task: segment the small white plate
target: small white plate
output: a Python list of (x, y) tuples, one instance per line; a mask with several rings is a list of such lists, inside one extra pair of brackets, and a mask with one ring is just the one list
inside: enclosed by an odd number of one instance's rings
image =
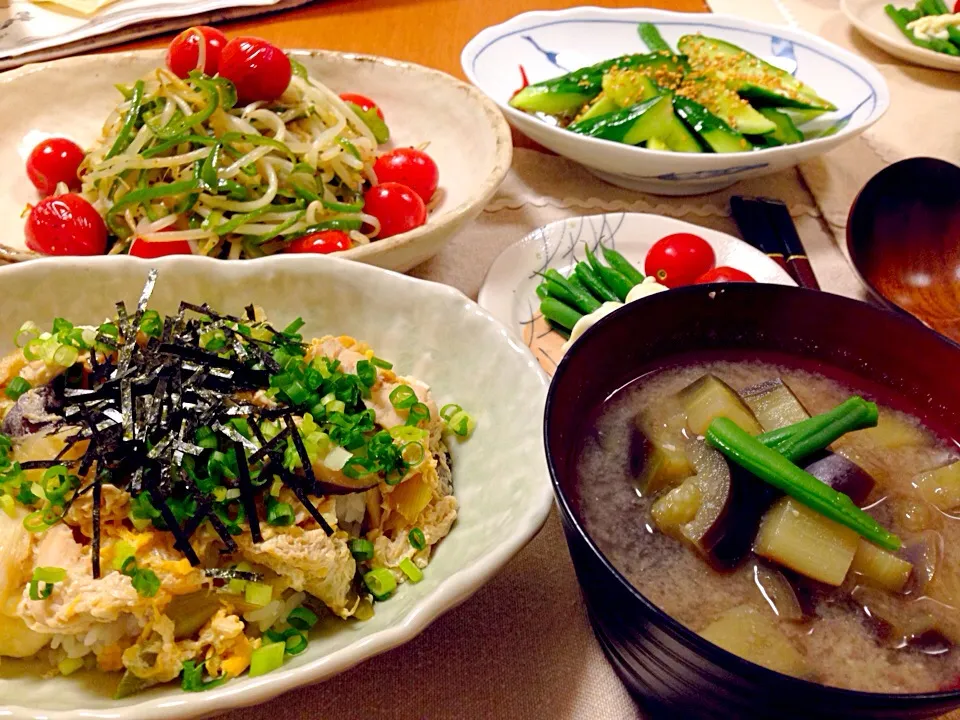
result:
[(884, 10), (885, 5), (892, 1), (899, 7), (907, 4), (905, 0), (841, 0), (840, 8), (849, 21), (866, 39), (892, 55), (910, 62), (937, 69), (960, 71), (960, 58), (922, 48), (911, 43), (900, 31)]
[(658, 240), (673, 233), (688, 232), (703, 237), (714, 249), (717, 266), (730, 266), (746, 272), (758, 282), (796, 286), (788, 273), (762, 252), (743, 241), (725, 233), (664, 216), (639, 213), (610, 213), (556, 221), (535, 230), (505, 249), (493, 263), (479, 292), (478, 302), (529, 347), (547, 373), (552, 375), (563, 354), (564, 338), (550, 328), (538, 310), (539, 302), (535, 290), (541, 279), (539, 274), (552, 267), (567, 276), (578, 261), (583, 260), (585, 243), (595, 252), (599, 244), (615, 249), (636, 265), (641, 272), (647, 252)]
[[(882, 76), (869, 62), (812, 34), (782, 26), (760, 23), (732, 15), (668, 12), (644, 8), (614, 9), (578, 7), (565, 10), (528, 12), (482, 31), (465, 46), (460, 61), (467, 78), (497, 103), (513, 126), (550, 150), (580, 163), (603, 180), (626, 188), (663, 195), (687, 195), (712, 192), (746, 178), (774, 173), (826, 152), (862, 133), (883, 115), (889, 104), (889, 92)], [(700, 33), (730, 42), (793, 74), (839, 108), (800, 127), (811, 138), (801, 143), (741, 153), (683, 153), (652, 150), (579, 135), (554, 126), (509, 106), (508, 101), (521, 82), (519, 66), (524, 68), (531, 82), (539, 82), (618, 55), (647, 51), (637, 34), (638, 22), (654, 23), (672, 48), (682, 35)]]

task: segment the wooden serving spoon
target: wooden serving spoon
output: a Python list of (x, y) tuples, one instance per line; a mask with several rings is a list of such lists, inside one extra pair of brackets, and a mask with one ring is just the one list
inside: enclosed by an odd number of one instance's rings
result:
[(891, 165), (874, 176), (863, 188), (853, 203), (847, 225), (847, 245), (853, 265), (868, 288), (881, 300), (914, 316), (930, 327), (956, 342), (960, 342), (960, 167), (935, 158), (911, 158)]

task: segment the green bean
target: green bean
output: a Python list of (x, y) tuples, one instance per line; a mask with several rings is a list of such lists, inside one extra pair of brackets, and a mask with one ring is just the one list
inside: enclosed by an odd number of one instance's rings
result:
[(542, 300), (550, 296), (546, 283), (541, 282), (536, 288), (535, 292), (538, 298)]
[(602, 302), (609, 301), (618, 301), (617, 297), (602, 281), (593, 270), (587, 262), (580, 262), (575, 267), (574, 274), (592, 293), (596, 298)]
[(575, 293), (565, 284), (562, 285), (546, 277), (541, 285), (545, 287), (549, 298), (551, 297), (572, 307), (576, 307), (577, 303)]
[(858, 396), (854, 396), (828, 411), (788, 426), (759, 435), (757, 439), (764, 445), (779, 452), (792, 461), (796, 461), (825, 448), (848, 432), (876, 426), (878, 419), (878, 409), (875, 403), (869, 402)]
[(947, 30), (950, 42), (960, 50), (960, 30), (955, 26), (948, 26)]
[(708, 444), (722, 452), (728, 459), (822, 515), (853, 530), (866, 539), (890, 551), (897, 551), (901, 545), (900, 539), (881, 526), (874, 518), (856, 506), (848, 496), (835, 490), (812, 475), (800, 468), (778, 452), (767, 447), (728, 418), (720, 417), (713, 420), (707, 429), (706, 438)]
[(951, 13), (946, 4), (943, 0), (931, 0), (932, 3), (936, 10), (936, 14), (942, 15)]
[(540, 304), (540, 311), (545, 318), (571, 331), (578, 320), (583, 317), (579, 312), (562, 302), (551, 297), (542, 300)]
[(601, 250), (604, 258), (613, 269), (619, 272), (635, 285), (642, 283), (645, 278), (643, 274), (633, 266), (634, 265), (621, 254), (611, 248), (601, 246)]
[(625, 301), (627, 295), (634, 285), (619, 272), (611, 268), (604, 266), (587, 247), (586, 254), (591, 267), (608, 287), (615, 293), (620, 301)]
[[(600, 303), (587, 292), (572, 284), (568, 279), (564, 277), (556, 270), (551, 268), (547, 270), (544, 274), (550, 281), (565, 288), (573, 298), (574, 302), (571, 304), (583, 313), (590, 313), (596, 310), (600, 307)], [(566, 301), (563, 297), (558, 299)]]

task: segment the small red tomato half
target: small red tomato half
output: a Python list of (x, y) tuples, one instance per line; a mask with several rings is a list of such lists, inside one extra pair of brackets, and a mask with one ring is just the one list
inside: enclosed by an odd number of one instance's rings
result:
[(715, 255), (713, 249), (703, 238), (690, 233), (676, 233), (665, 237), (656, 242), (647, 254), (645, 261), (645, 274), (654, 276), (658, 283), (671, 288), (691, 284), (715, 265)]
[(343, 101), (352, 103), (360, 107), (364, 112), (371, 108), (375, 108), (377, 114), (381, 120), (384, 120), (384, 116), (379, 106), (372, 100), (366, 96), (354, 93), (343, 93), (339, 96)]
[(392, 182), (399, 183), (408, 187), (418, 194), (425, 203), (429, 202), (437, 188), (439, 180), (439, 173), (436, 163), (425, 152), (412, 148), (398, 148), (378, 157), (374, 165), (374, 170), (379, 183)]
[(186, 78), (192, 70), (199, 68), (200, 60), (200, 42), (203, 41), (204, 57), (203, 72), (208, 75), (214, 75), (218, 72), (223, 48), (228, 42), (226, 37), (221, 31), (209, 26), (194, 26), (182, 32), (174, 38), (167, 50), (166, 63), (171, 72), (181, 78)]
[(25, 229), (26, 245), (30, 250), (47, 255), (102, 255), (106, 249), (107, 231), (102, 218), (93, 206), (83, 198), (73, 193), (45, 198), (35, 205), (27, 219)]
[(326, 254), (349, 249), (352, 245), (349, 237), (345, 232), (338, 230), (324, 230), (300, 237), (292, 241), (286, 248), (286, 252), (293, 253), (311, 253)]
[(744, 272), (734, 268), (726, 266), (721, 266), (710, 270), (699, 277), (694, 284), (722, 283), (735, 282), (756, 282), (754, 278), (748, 274)]
[(418, 194), (406, 186), (395, 182), (385, 182), (369, 189), (364, 196), (364, 212), (374, 216), (380, 221), (380, 231), (377, 238), (382, 239), (406, 232), (422, 225), (426, 222), (426, 210), (424, 202)]
[(64, 182), (73, 190), (79, 189), (81, 184), (78, 175), (78, 169), (84, 158), (84, 152), (76, 143), (64, 138), (51, 138), (41, 142), (31, 151), (26, 163), (27, 176), (43, 197), (52, 194), (55, 190), (58, 183)]
[(136, 257), (147, 259), (152, 259), (172, 255), (189, 255), (194, 253), (189, 242), (185, 240), (163, 241), (148, 241), (138, 237), (132, 241), (129, 251), (129, 254)]
[(958, 0), (958, 2), (954, 5), (953, 12), (954, 13), (960, 13), (960, 0)]
[(222, 51), (219, 70), (220, 75), (232, 81), (236, 87), (239, 103), (244, 104), (260, 101), (272, 101), (281, 96), (290, 83), (292, 72), (290, 61), (281, 49), (263, 39), (252, 37), (238, 37), (228, 42)]

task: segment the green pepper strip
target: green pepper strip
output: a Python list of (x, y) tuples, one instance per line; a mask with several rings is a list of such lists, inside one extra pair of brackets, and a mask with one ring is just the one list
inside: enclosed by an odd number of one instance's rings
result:
[(219, 161), (222, 149), (221, 143), (216, 143), (212, 148), (210, 153), (203, 163), (200, 174), (200, 178), (204, 190), (217, 191), (219, 181), (218, 172)]
[(228, 132), (221, 137), (221, 141), (227, 143), (237, 141), (246, 142), (256, 146), (268, 146), (278, 150), (289, 156), (293, 159), (296, 156), (288, 146), (272, 137), (250, 134), (245, 134), (237, 132)]
[(184, 117), (172, 119), (168, 124), (160, 128), (155, 129), (154, 133), (159, 137), (165, 140), (171, 139), (184, 134), (191, 128), (208, 120), (220, 105), (220, 99), (219, 86), (213, 81), (193, 76), (193, 81), (204, 96), (206, 103), (200, 110)]
[(352, 155), (357, 159), (362, 158), (359, 151), (354, 144), (345, 138), (341, 137), (337, 138), (338, 143)]
[(866, 539), (889, 551), (897, 551), (901, 545), (900, 539), (885, 529), (872, 517), (856, 506), (847, 495), (840, 493), (797, 466), (778, 452), (767, 447), (729, 419), (721, 417), (710, 422), (706, 435), (707, 443), (717, 449), (733, 462), (824, 516), (853, 530)]
[(362, 211), (364, 204), (362, 200), (356, 203), (350, 203), (321, 200), (323, 208), (337, 212), (350, 213), (354, 213)]
[(118, 236), (125, 237), (129, 233), (122, 227), (118, 227), (114, 222), (114, 217), (130, 206), (135, 206), (148, 201), (189, 193), (199, 188), (199, 179), (191, 179), (158, 185), (129, 192), (119, 199), (107, 212), (107, 222), (110, 227)]
[(125, 114), (120, 131), (114, 143), (111, 147), (104, 159), (108, 160), (117, 155), (127, 148), (133, 139), (135, 122), (138, 118), (143, 104), (144, 84), (143, 80), (138, 80), (135, 84), (130, 102), (130, 106)]
[(270, 206), (266, 206), (245, 214), (235, 215), (229, 220), (214, 228), (214, 232), (218, 235), (222, 236), (233, 231), (237, 228), (275, 209)]
[(163, 142), (142, 152), (141, 156), (146, 159), (156, 157), (171, 149), (176, 147), (181, 144), (186, 143), (201, 145), (218, 145), (217, 139), (212, 137), (193, 134), (184, 134)]
[(291, 218), (285, 221), (270, 232), (249, 238), (251, 242), (256, 245), (260, 245), (278, 236), (301, 220), (307, 212), (303, 209)]
[(303, 231), (298, 237), (300, 237), (324, 230), (336, 229), (337, 230), (359, 230), (362, 225), (362, 221), (358, 219), (339, 218), (335, 218), (330, 220), (320, 222), (310, 226)]
[(792, 461), (796, 461), (825, 448), (846, 433), (875, 426), (878, 421), (878, 409), (875, 403), (868, 402), (858, 396), (854, 396), (828, 411), (791, 425), (761, 434), (756, 438), (764, 445), (779, 452)]

